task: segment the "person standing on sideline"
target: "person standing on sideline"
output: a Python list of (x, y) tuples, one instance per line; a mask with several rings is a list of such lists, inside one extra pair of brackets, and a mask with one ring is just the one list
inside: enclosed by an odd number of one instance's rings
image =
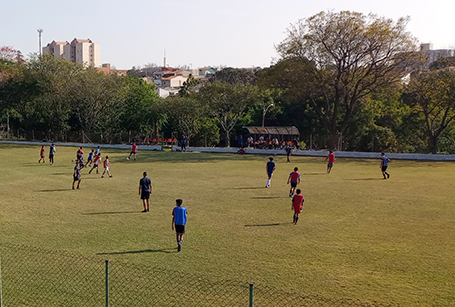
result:
[(73, 179), (72, 189), (74, 190), (75, 188), (74, 186), (76, 181), (78, 182), (77, 187), (78, 190), (80, 188), (81, 176), (81, 170), (79, 165), (79, 161), (76, 161), (76, 164), (74, 168)]
[(266, 171), (268, 176), (268, 180), (266, 186), (264, 187), (269, 188), (271, 184), (271, 182), (272, 176), (275, 169), (276, 169), (276, 165), (273, 161), (274, 158), (273, 157), (269, 157), (269, 160), (266, 165)]
[(141, 212), (149, 212), (150, 202), (150, 195), (152, 191), (152, 184), (150, 178), (147, 177), (147, 172), (143, 172), (143, 177), (140, 181), (139, 186), (139, 195), (140, 195), (143, 202), (143, 204), (144, 210)]
[(177, 248), (177, 252), (180, 252), (182, 246), (183, 236), (185, 233), (185, 226), (187, 222), (187, 208), (183, 207), (182, 206), (183, 200), (181, 199), (177, 199), (176, 202), (176, 208), (175, 206), (172, 212), (173, 217), (172, 220), (172, 229), (173, 231), (175, 227), (176, 234), (176, 238), (178, 247)]
[(130, 154), (128, 158), (126, 159), (129, 160), (132, 154), (133, 156), (134, 154), (134, 160), (136, 160), (137, 144), (134, 142), (133, 141), (132, 149)]
[(292, 146), (290, 145), (286, 146), (285, 148), (287, 159), (287, 163), (291, 162), (290, 161), (290, 156), (292, 153)]
[(327, 161), (328, 159), (327, 169), (327, 173), (330, 174), (332, 168), (335, 161), (335, 155), (331, 149), (329, 152), (329, 154), (324, 161)]
[(297, 184), (299, 184), (301, 175), (300, 174), (297, 167), (295, 167), (293, 172), (291, 172), (288, 179), (287, 184), (291, 183), (291, 189), (290, 187), (289, 197), (292, 197), (294, 194)]
[(45, 163), (45, 149), (43, 144), (40, 150), (40, 160), (39, 158), (38, 163), (40, 163), (42, 159), (43, 163)]
[(293, 223), (296, 225), (298, 221), (299, 217), (299, 214), (302, 212), (303, 208), (304, 196), (300, 194), (302, 190), (298, 189), (296, 190), (296, 194), (292, 199), (292, 208), (294, 211), (294, 218)]
[(50, 145), (49, 156), (49, 160), (51, 166), (54, 162), (54, 156), (56, 152), (56, 148), (54, 143), (52, 143), (51, 147)]
[(183, 138), (181, 142), (181, 150), (182, 152), (186, 152), (187, 144), (186, 138)]
[(387, 156), (386, 157), (384, 152), (382, 152), (381, 155), (381, 168), (384, 179), (386, 179), (390, 178), (390, 174), (387, 172), (388, 164), (390, 161), (390, 160)]
[(110, 172), (110, 163), (108, 159), (108, 156), (106, 156), (106, 157), (103, 163), (104, 163), (104, 170), (102, 175), (101, 178), (104, 178), (104, 174), (106, 173), (110, 176), (108, 177), (112, 177), (111, 173)]

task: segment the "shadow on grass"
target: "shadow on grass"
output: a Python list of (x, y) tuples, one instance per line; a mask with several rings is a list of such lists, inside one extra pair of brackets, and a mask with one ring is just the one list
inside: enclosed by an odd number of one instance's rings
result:
[(269, 223), (265, 224), (251, 224), (243, 225), (246, 227), (260, 227), (277, 226), (290, 224), (292, 223)]
[(290, 197), (282, 196), (266, 196), (262, 197), (251, 197), (251, 199), (275, 199), (284, 198), (288, 198)]
[(310, 173), (304, 173), (301, 175), (324, 175), (328, 173), (326, 172), (314, 172)]
[(384, 180), (384, 178), (357, 178), (353, 179), (346, 179), (344, 180), (353, 181), (364, 181), (379, 180)]
[(131, 254), (150, 253), (158, 253), (156, 252), (165, 253), (177, 253), (177, 247), (173, 247), (175, 248), (153, 249), (155, 250), (149, 249), (142, 250), (128, 251), (112, 252), (102, 253), (98, 253), (95, 255), (108, 255), (127, 254)]
[(82, 215), (106, 215), (123, 214), (131, 214), (138, 213), (136, 214), (143, 213), (140, 211), (122, 211), (118, 212), (96, 212), (86, 213), (82, 213)]
[(49, 189), (37, 190), (37, 192), (53, 192), (68, 191), (73, 189), (70, 188), (66, 188), (68, 189)]

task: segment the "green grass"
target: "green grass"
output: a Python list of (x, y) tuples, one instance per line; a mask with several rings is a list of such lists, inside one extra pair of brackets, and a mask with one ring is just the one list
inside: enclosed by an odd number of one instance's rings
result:
[[(113, 177), (104, 179), (83, 169), (81, 190), (71, 190), (73, 164), (76, 148), (58, 147), (54, 166), (38, 164), (39, 147), (0, 145), (0, 243), (27, 245), (84, 256), (143, 265), (151, 265), (187, 273), (195, 273), (211, 280), (235, 280), (257, 283), (305, 295), (316, 295), (328, 298), (340, 297), (412, 306), (449, 306), (455, 299), (455, 242), (452, 237), (455, 230), (454, 174), (455, 165), (451, 163), (392, 161), (389, 168), (392, 178), (383, 181), (378, 160), (357, 160), (337, 159), (331, 175), (325, 173), (326, 165), (321, 158), (292, 157), (292, 163), (285, 163), (285, 157), (276, 156), (277, 168), (270, 189), (266, 189), (265, 156), (139, 151), (137, 161), (126, 161), (127, 151), (103, 149), (110, 158)], [(297, 226), (291, 224), (293, 215), (286, 179), (294, 166), (298, 166), (302, 174), (301, 187), (305, 196), (304, 211)], [(188, 210), (188, 223), (182, 253), (175, 253), (175, 238), (171, 226), (171, 212), (177, 198), (182, 198)], [(144, 170), (148, 172), (153, 184), (150, 214), (141, 213), (142, 205), (138, 193), (138, 184)]]

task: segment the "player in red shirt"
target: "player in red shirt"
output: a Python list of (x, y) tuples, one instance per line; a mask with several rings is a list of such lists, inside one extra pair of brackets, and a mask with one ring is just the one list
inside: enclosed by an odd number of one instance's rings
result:
[(104, 170), (102, 175), (101, 178), (104, 178), (104, 174), (106, 173), (110, 176), (108, 177), (112, 177), (111, 173), (110, 172), (110, 163), (108, 159), (108, 156), (106, 156), (106, 157), (103, 163), (104, 163)]
[(292, 198), (292, 208), (294, 211), (294, 218), (293, 223), (296, 224), (297, 224), (299, 218), (299, 214), (302, 212), (303, 208), (304, 197), (301, 193), (301, 191), (302, 190), (298, 189), (296, 191), (297, 194)]
[(40, 153), (40, 160), (39, 158), (38, 163), (40, 163), (42, 159), (44, 164), (45, 162), (45, 153), (44, 144), (41, 148)]
[(136, 160), (136, 158), (137, 146), (135, 142), (133, 142), (132, 149), (130, 154), (127, 159), (128, 160), (130, 159), (131, 155), (134, 155), (134, 160)]
[(329, 154), (325, 160), (325, 162), (328, 158), (327, 170), (327, 173), (330, 174), (332, 168), (335, 161), (335, 155), (331, 149), (329, 152)]
[(291, 172), (288, 179), (287, 184), (291, 183), (291, 189), (290, 187), (289, 197), (292, 197), (295, 191), (297, 184), (300, 183), (300, 178), (301, 176), (299, 172), (297, 167), (295, 167), (293, 172)]
[(89, 174), (90, 174), (92, 170), (96, 168), (96, 172), (98, 175), (99, 171), (99, 164), (101, 160), (101, 153), (97, 153), (99, 154), (95, 156), (94, 160), (94, 164), (92, 168), (89, 172)]

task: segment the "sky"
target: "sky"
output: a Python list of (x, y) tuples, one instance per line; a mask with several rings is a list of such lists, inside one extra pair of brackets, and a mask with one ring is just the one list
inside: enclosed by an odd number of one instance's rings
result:
[(411, 17), (407, 29), (421, 43), (433, 43), (434, 49), (455, 49), (455, 34), (452, 15), (455, 10), (455, 0), (374, 0), (321, 0), (317, 1), (301, 0), (154, 0), (80, 0), (76, 1), (56, 0), (0, 0), (0, 46), (9, 46), (20, 51), (25, 55), (39, 51), (38, 27), (42, 29), (42, 47), (55, 40), (71, 42), (74, 38), (87, 39), (100, 43), (101, 63), (109, 63), (119, 69), (130, 69), (134, 66), (138, 67), (153, 63), (162, 66), (166, 55), (166, 63), (170, 66), (179, 66), (186, 65), (192, 68), (208, 66), (221, 67), (268, 67), (279, 58), (274, 46), (284, 40), (288, 26), (322, 11), (332, 11), (336, 12), (346, 10), (364, 13), (372, 13), (396, 20), (400, 17)]

